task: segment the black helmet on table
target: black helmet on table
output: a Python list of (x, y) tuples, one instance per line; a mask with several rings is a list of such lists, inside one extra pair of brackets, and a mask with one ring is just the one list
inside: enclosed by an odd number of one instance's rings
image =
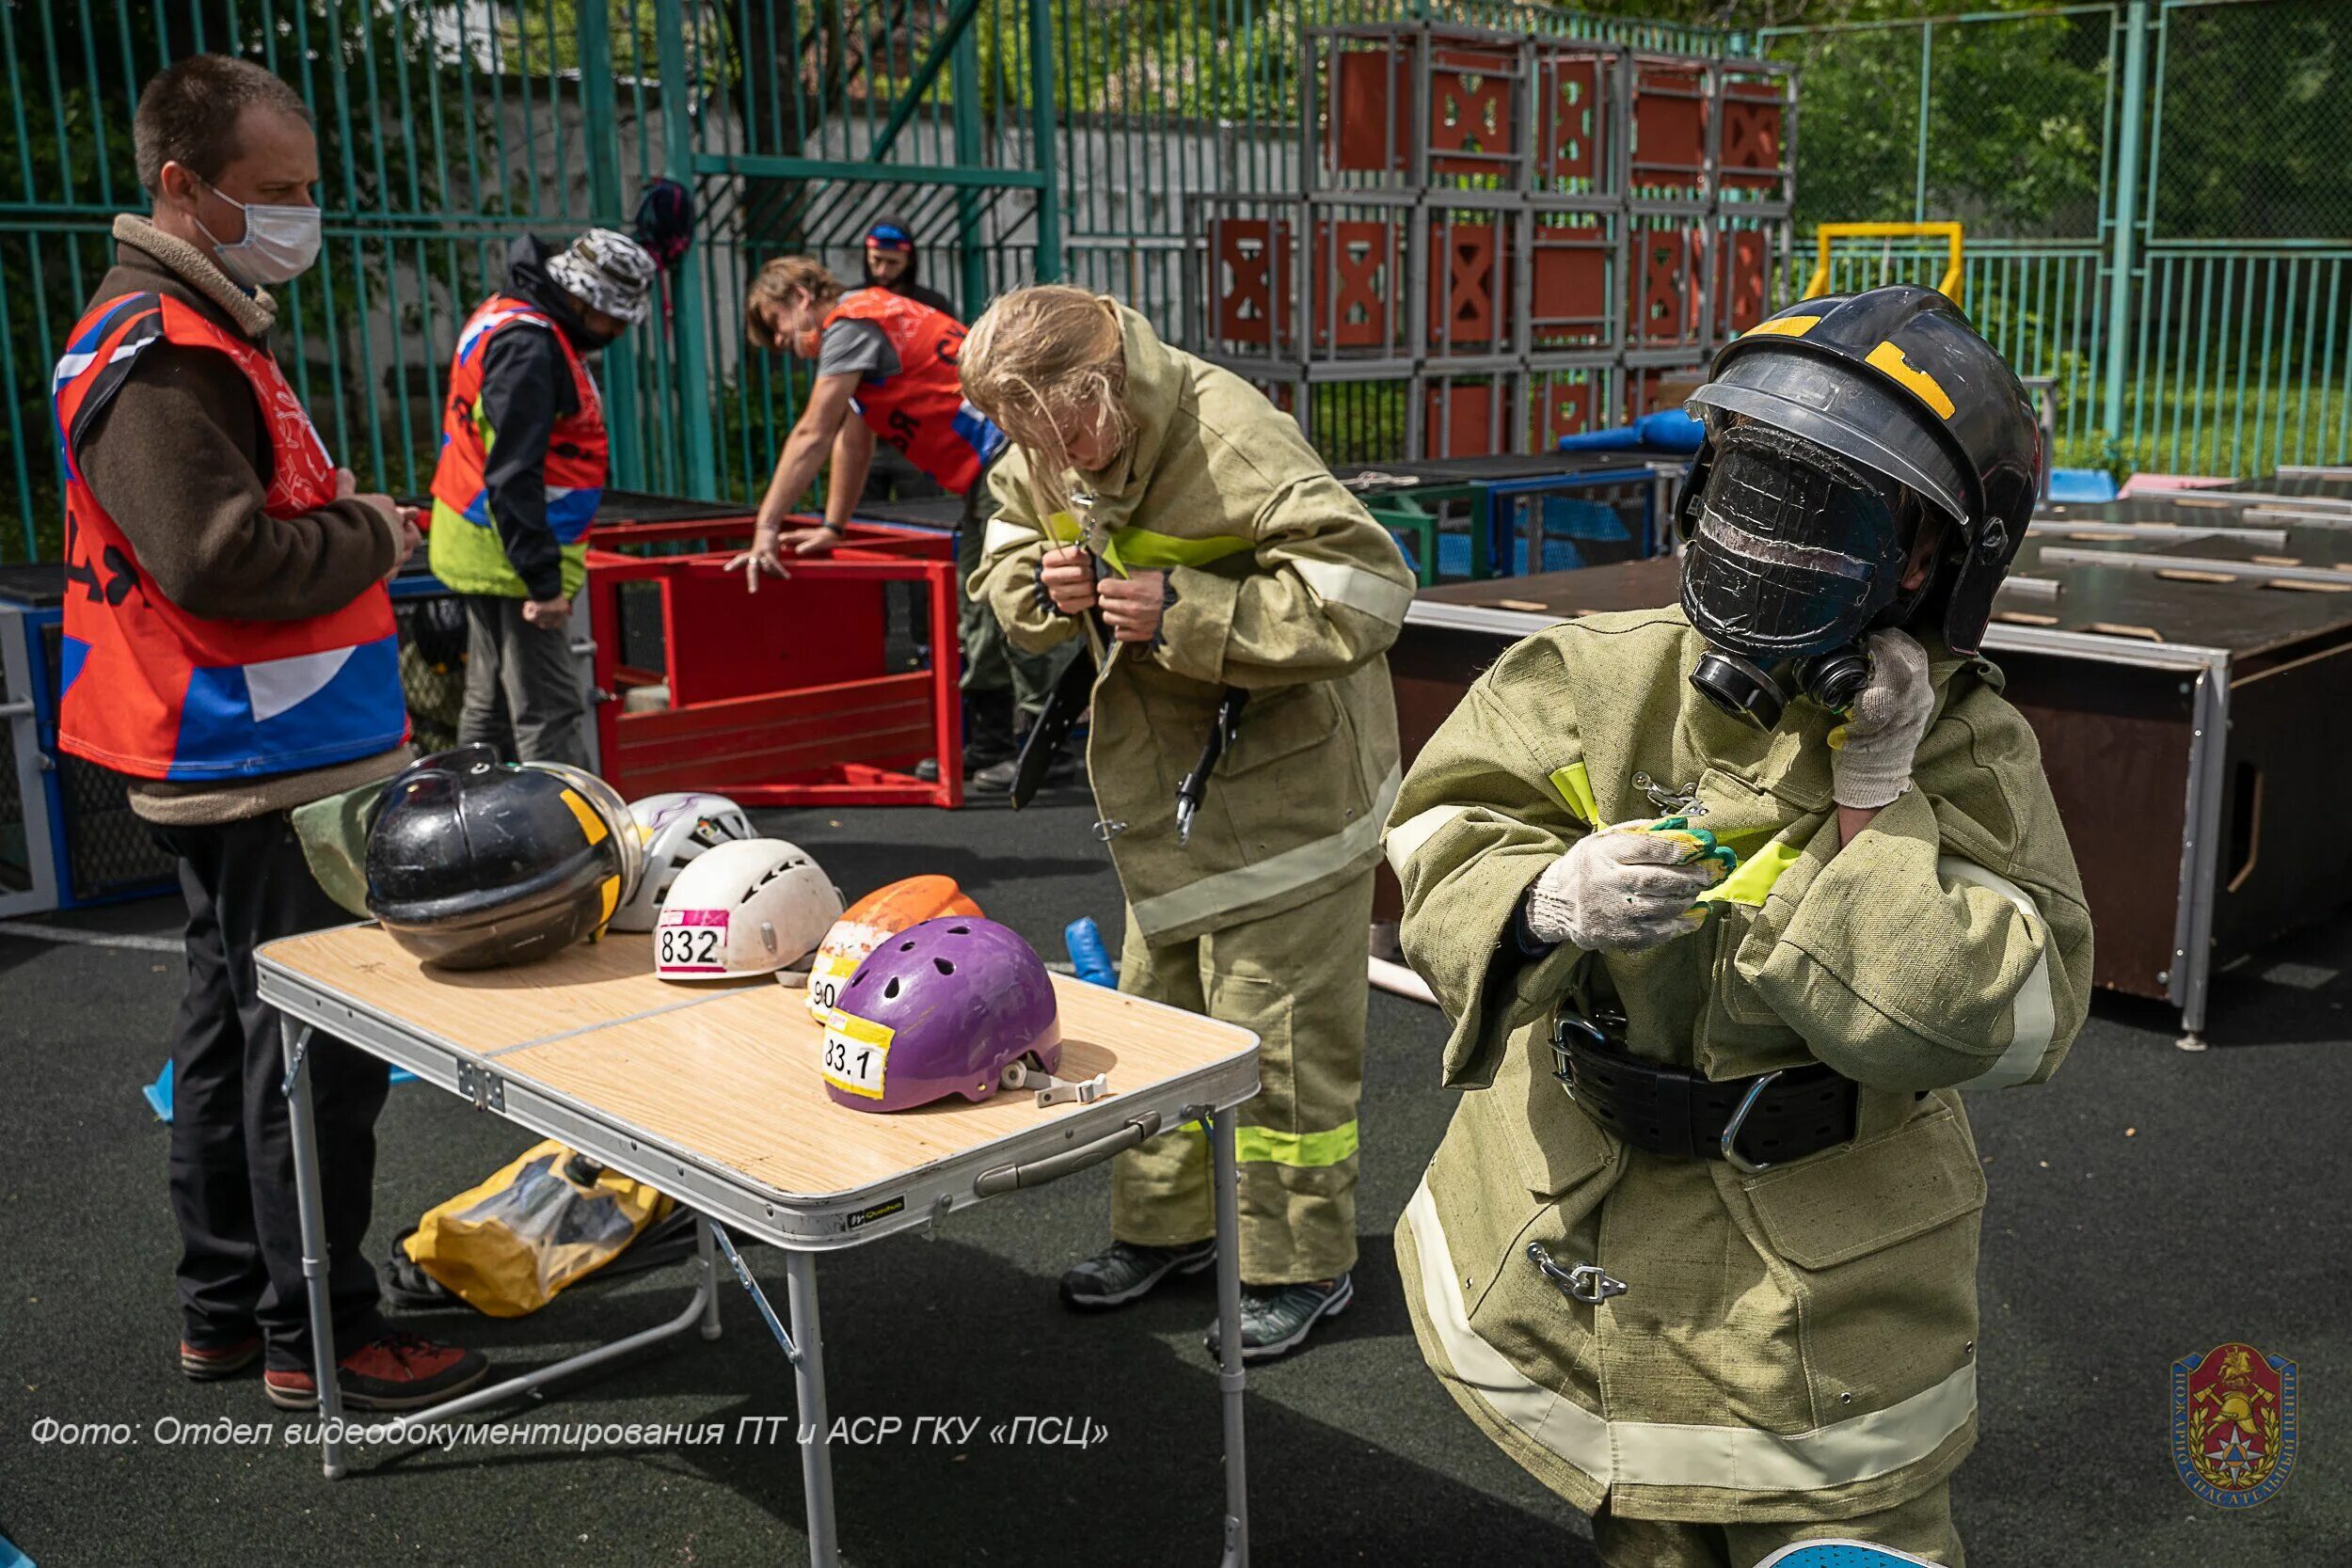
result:
[[(1934, 628), (1957, 654), (1978, 651), (1998, 586), (2022, 545), (2039, 487), (2041, 432), (2016, 375), (1947, 296), (1926, 288), (1896, 286), (1800, 302), (1757, 325), (1721, 351), (1692, 402), (1708, 431), (1677, 508), (1685, 550), (1681, 604), (1709, 645), (1692, 683), (1722, 706), (1766, 727), (1777, 723), (1792, 687), (1835, 708), (1850, 704), (1868, 674), (1860, 639), (1874, 626)], [(1924, 530), (1933, 530), (1934, 553), (1923, 581), (1902, 586)]]
[(560, 764), (505, 765), (488, 746), (474, 744), (425, 756), (399, 775), (387, 790), (369, 833), (366, 857), (367, 908), (405, 949), (447, 969), (482, 969), (531, 961), (601, 932), (613, 911), (629, 896), (643, 869), (642, 847), (627, 808), (616, 792), (591, 773)]

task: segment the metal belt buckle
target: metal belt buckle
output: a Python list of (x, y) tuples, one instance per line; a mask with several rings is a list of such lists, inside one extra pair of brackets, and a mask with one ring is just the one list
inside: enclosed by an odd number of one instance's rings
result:
[(1597, 1306), (1611, 1297), (1626, 1293), (1629, 1287), (1610, 1275), (1598, 1264), (1585, 1263), (1563, 1270), (1549, 1256), (1540, 1243), (1529, 1242), (1526, 1254), (1550, 1280), (1568, 1297), (1582, 1304)]
[(1555, 1077), (1572, 1101), (1576, 1099), (1572, 1063), (1565, 1037), (1572, 1031), (1584, 1037), (1596, 1048), (1606, 1049), (1609, 1038), (1597, 1023), (1563, 1006), (1556, 1013), (1549, 1043), (1555, 1059)]
[(1735, 1168), (1747, 1175), (1755, 1175), (1772, 1167), (1773, 1162), (1752, 1162), (1740, 1153), (1737, 1148), (1737, 1139), (1746, 1120), (1766, 1087), (1783, 1074), (1784, 1069), (1773, 1069), (1757, 1076), (1750, 1085), (1738, 1107), (1722, 1132), (1718, 1148), (1724, 1159)]

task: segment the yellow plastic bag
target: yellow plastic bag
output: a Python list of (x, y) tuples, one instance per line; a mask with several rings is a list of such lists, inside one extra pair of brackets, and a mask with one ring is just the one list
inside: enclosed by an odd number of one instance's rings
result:
[(674, 1200), (645, 1184), (601, 1167), (556, 1140), (540, 1142), (483, 1183), (428, 1211), (404, 1244), (410, 1259), (436, 1281), (484, 1314), (499, 1318), (520, 1317), (544, 1307), (558, 1291), (617, 1258), (644, 1228), (668, 1215)]

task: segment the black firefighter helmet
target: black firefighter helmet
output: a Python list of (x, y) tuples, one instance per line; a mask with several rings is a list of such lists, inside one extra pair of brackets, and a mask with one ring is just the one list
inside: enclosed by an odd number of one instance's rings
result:
[(502, 765), (489, 746), (473, 744), (425, 756), (400, 774), (387, 790), (367, 838), (367, 909), (405, 949), (446, 969), (479, 969), (530, 962), (602, 931), (612, 911), (629, 896), (643, 869), (643, 849), (625, 803), (608, 784), (589, 772), (559, 764)]
[[(1724, 706), (1770, 728), (1794, 685), (1833, 707), (1849, 704), (1867, 673), (1859, 641), (1874, 626), (1935, 629), (1956, 654), (1977, 653), (1999, 583), (2022, 545), (2039, 487), (2041, 432), (2016, 375), (1946, 295), (1907, 284), (1804, 301), (1764, 321), (1721, 350), (1692, 404), (1707, 432), (1676, 511), (1685, 551), (1682, 607), (1711, 647), (1692, 683)], [(1901, 586), (1923, 529), (1935, 529), (1931, 569), (1915, 589)]]

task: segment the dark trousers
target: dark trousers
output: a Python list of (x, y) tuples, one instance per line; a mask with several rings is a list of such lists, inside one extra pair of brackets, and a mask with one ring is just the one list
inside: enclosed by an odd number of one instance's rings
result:
[[(226, 1348), (260, 1329), (270, 1368), (309, 1370), (312, 1362), (278, 1016), (257, 997), (253, 949), (268, 941), (349, 921), (314, 881), (284, 812), (223, 825), (153, 828), (156, 840), (176, 858), (188, 912), (185, 940), (187, 980), (171, 1047), (175, 1088), (168, 1166), (171, 1204), (183, 1242), (177, 1279), (185, 1340), (200, 1348)], [(389, 1068), (342, 1041), (314, 1033), (309, 1051), (338, 1355), (349, 1354), (382, 1332), (376, 1278), (361, 1249), (372, 1213), (375, 1121), (387, 1097)]]
[(466, 685), (458, 727), (459, 743), (486, 742), (508, 760), (560, 762), (585, 768), (588, 760), (583, 731), (586, 705), (571, 646), (575, 627), (572, 620), (549, 629), (524, 621), (522, 598), (463, 594), (469, 634)]

